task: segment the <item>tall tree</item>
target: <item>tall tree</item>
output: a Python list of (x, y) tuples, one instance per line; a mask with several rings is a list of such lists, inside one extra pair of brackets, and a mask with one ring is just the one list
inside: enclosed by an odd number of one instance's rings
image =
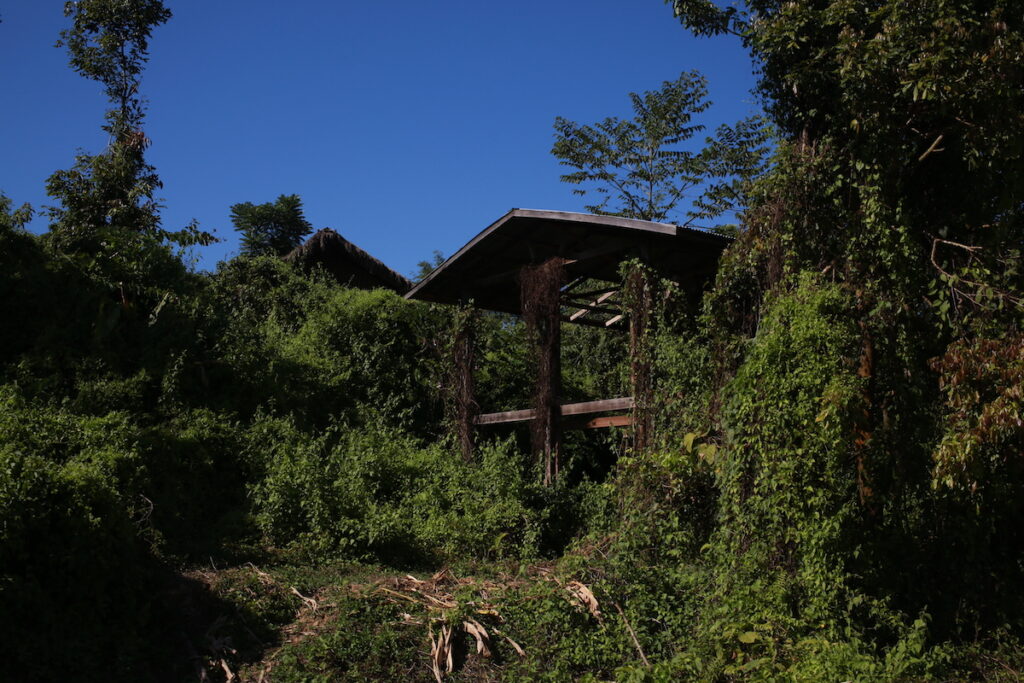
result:
[(301, 198), (297, 195), (280, 195), (275, 201), (256, 205), (250, 202), (234, 204), (231, 208), (231, 220), (237, 232), (241, 233), (242, 251), (243, 255), (273, 255), (282, 256), (301, 244), (304, 237), (312, 232), (312, 226), (304, 216)]
[(733, 127), (723, 126), (703, 149), (694, 149), (689, 142), (706, 128), (693, 120), (710, 106), (705, 78), (696, 71), (684, 72), (674, 81), (665, 81), (659, 90), (630, 94), (634, 116), (628, 120), (611, 117), (592, 125), (584, 125), (559, 117), (555, 121), (556, 140), (551, 151), (562, 164), (577, 170), (560, 177), (566, 183), (583, 186), (573, 192), (582, 196), (592, 190), (601, 200), (585, 207), (594, 213), (650, 220), (666, 220), (677, 212), (686, 199), (693, 203), (686, 207), (687, 224), (701, 218), (715, 218), (741, 203), (746, 180), (755, 176), (762, 170), (768, 135), (761, 118), (748, 119)]
[(154, 167), (146, 161), (144, 153), (150, 142), (142, 129), (146, 104), (139, 94), (140, 78), (149, 55), (149, 39), (154, 28), (168, 21), (172, 14), (160, 0), (79, 0), (65, 3), (64, 12), (72, 21), (70, 28), (63, 30), (57, 45), (67, 47), (71, 67), (84, 77), (102, 84), (112, 107), (107, 113), (103, 130), (110, 136), (106, 150), (98, 155), (78, 154), (73, 168), (55, 172), (47, 181), (47, 191), (60, 205), (48, 208), (53, 238), (59, 247), (67, 251), (93, 251), (133, 233), (182, 244), (207, 243), (213, 238), (191, 226), (175, 233), (160, 229), (159, 202), (154, 193), (162, 186)]

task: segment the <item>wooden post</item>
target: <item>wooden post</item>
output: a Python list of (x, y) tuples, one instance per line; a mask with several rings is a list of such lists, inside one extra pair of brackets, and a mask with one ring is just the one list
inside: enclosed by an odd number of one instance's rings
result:
[(534, 350), (536, 365), (536, 377), (534, 397), (535, 417), (531, 424), (532, 447), (537, 456), (544, 461), (544, 485), (550, 485), (557, 479), (559, 471), (561, 374), (560, 324), (560, 290), (564, 280), (564, 264), (561, 258), (552, 258), (540, 265), (524, 267), (520, 273), (521, 309)]
[(472, 459), (475, 447), (475, 429), (474, 424), (478, 409), (475, 395), (474, 372), (475, 364), (476, 310), (470, 306), (465, 305), (456, 310), (452, 351), (451, 407), (455, 425), (457, 439), (464, 460), (468, 461)]
[(652, 277), (649, 269), (638, 263), (634, 263), (625, 277), (625, 302), (629, 316), (630, 346), (630, 374), (632, 394), (634, 399), (633, 416), (634, 450), (638, 452), (644, 450), (650, 445), (653, 433), (653, 364), (650, 334), (652, 321)]

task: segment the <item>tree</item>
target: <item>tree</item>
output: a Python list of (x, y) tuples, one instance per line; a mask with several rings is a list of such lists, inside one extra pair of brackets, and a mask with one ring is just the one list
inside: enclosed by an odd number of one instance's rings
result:
[(31, 206), (27, 203), (16, 209), (12, 209), (13, 203), (6, 195), (0, 192), (0, 232), (21, 233), (25, 231), (25, 226), (32, 219), (33, 210)]
[[(634, 118), (629, 120), (610, 117), (594, 125), (584, 125), (559, 117), (555, 120), (556, 140), (551, 151), (565, 165), (577, 170), (561, 177), (562, 181), (577, 185), (592, 184), (591, 190), (601, 197), (598, 203), (585, 206), (593, 213), (651, 220), (667, 220), (687, 198), (695, 203), (686, 213), (688, 223), (701, 218), (713, 218), (738, 206), (742, 199), (746, 182), (763, 170), (768, 133), (760, 118), (749, 119), (732, 127), (722, 126), (702, 150), (689, 149), (685, 144), (705, 128), (692, 120), (709, 107), (706, 80), (696, 71), (682, 73), (676, 81), (665, 81), (660, 90), (630, 94)], [(589, 189), (581, 188), (573, 191), (583, 197)], [(700, 197), (691, 197), (691, 192), (702, 188)]]
[[(927, 613), (929, 637), (954, 636), (981, 643), (986, 629), (1007, 624), (1019, 635), (1024, 607), (1018, 597), (1024, 541), (1020, 535), (1024, 398), (1020, 392), (1024, 363), (1024, 269), (1020, 266), (1024, 232), (1024, 37), (1019, 0), (823, 0), (815, 2), (748, 0), (726, 11), (710, 0), (669, 0), (682, 24), (699, 35), (738, 35), (753, 57), (766, 110), (782, 134), (774, 168), (756, 188), (743, 233), (723, 258), (716, 286), (705, 307), (722, 355), (719, 376), (739, 378), (725, 387), (720, 484), (724, 556), (752, 573), (721, 571), (718, 576), (773, 584), (772, 571), (796, 577), (801, 568), (838, 568), (844, 576), (808, 573), (772, 607), (776, 614), (809, 614), (811, 602), (842, 615), (841, 633), (874, 635)], [(816, 318), (819, 333), (847, 327), (844, 340), (795, 353), (791, 332), (807, 332)], [(800, 376), (821, 380), (780, 399), (771, 391)], [(850, 608), (861, 601), (899, 611), (896, 618), (871, 615)], [(829, 444), (808, 449), (808, 435), (842, 425)], [(806, 489), (782, 477), (802, 468), (817, 479)], [(807, 618), (803, 633), (826, 633), (823, 622)], [(797, 369), (811, 359), (834, 369)], [(736, 613), (749, 620), (752, 609), (735, 601)], [(789, 620), (786, 638), (803, 637)], [(778, 549), (789, 544), (791, 555), (782, 561)], [(798, 501), (791, 491), (816, 492)], [(749, 350), (769, 351), (758, 360)], [(803, 422), (786, 421), (803, 411)]]
[(249, 256), (260, 255), (273, 255), (282, 256), (301, 244), (304, 237), (312, 232), (312, 226), (304, 217), (301, 198), (297, 195), (280, 195), (276, 201), (255, 205), (249, 202), (235, 204), (231, 208), (231, 220), (236, 229), (242, 236), (242, 253)]
[(435, 249), (432, 253), (431, 258), (422, 260), (417, 263), (417, 269), (412, 275), (413, 282), (418, 282), (422, 280), (444, 263), (446, 259), (441, 251)]
[[(62, 31), (57, 45), (67, 47), (71, 67), (84, 77), (102, 83), (111, 105), (103, 129), (109, 136), (108, 148), (99, 155), (78, 154), (73, 168), (55, 172), (47, 181), (47, 193), (61, 205), (48, 208), (52, 236), (58, 247), (67, 252), (93, 252), (110, 245), (140, 235), (184, 245), (210, 243), (214, 238), (191, 225), (180, 231), (170, 232), (160, 229), (159, 200), (153, 195), (162, 185), (154, 167), (146, 162), (144, 153), (150, 142), (142, 129), (146, 105), (139, 95), (141, 74), (148, 59), (149, 41), (153, 29), (167, 21), (172, 16), (161, 0), (80, 0), (65, 3), (64, 15), (72, 19), (71, 27)], [(121, 253), (124, 249), (114, 248), (112, 252)]]

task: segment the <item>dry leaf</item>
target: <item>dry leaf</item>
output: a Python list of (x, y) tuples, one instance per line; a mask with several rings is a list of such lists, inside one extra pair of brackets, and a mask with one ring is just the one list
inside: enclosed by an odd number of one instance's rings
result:
[(441, 654), (441, 638), (435, 639), (432, 628), (429, 631), (429, 635), (431, 646), (431, 668), (437, 683), (442, 683), (442, 677), (440, 668)]
[(571, 581), (564, 587), (583, 604), (597, 621), (601, 622), (602, 618), (597, 600), (590, 588), (578, 581)]
[(506, 635), (497, 629), (493, 629), (495, 633), (502, 636), (515, 650), (521, 657), (526, 657), (525, 653), (522, 647), (519, 646), (516, 642)]
[(477, 654), (481, 654), (485, 657), (491, 657), (491, 652), (489, 647), (490, 639), (489, 635), (484, 627), (477, 621), (471, 619), (462, 623), (466, 631), (475, 638), (477, 646)]
[(444, 647), (446, 651), (446, 663), (447, 665), (446, 672), (450, 673), (454, 670), (453, 653), (453, 649), (451, 646), (451, 642), (452, 628), (447, 626), (442, 627), (442, 633), (444, 637)]
[(312, 598), (307, 597), (301, 594), (295, 587), (291, 587), (291, 591), (302, 600), (304, 604), (308, 607), (314, 612), (316, 612), (318, 608), (318, 604), (316, 600)]

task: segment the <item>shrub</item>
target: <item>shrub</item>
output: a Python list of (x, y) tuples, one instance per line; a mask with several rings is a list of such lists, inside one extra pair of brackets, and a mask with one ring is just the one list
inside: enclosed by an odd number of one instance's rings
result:
[(76, 418), (67, 414), (26, 405), (7, 387), (0, 395), (0, 589), (1, 654), (7, 674), (25, 680), (96, 676), (102, 670), (121, 677), (140, 668), (140, 654), (147, 646), (142, 634), (150, 622), (151, 565), (145, 544), (138, 537), (137, 476), (139, 457), (122, 417)]
[(257, 521), (272, 542), (297, 546), (317, 557), (369, 558), (403, 564), (461, 557), (491, 558), (533, 556), (540, 551), (551, 493), (544, 493), (520, 454), (507, 442), (483, 445), (475, 461), (467, 463), (443, 444), (425, 447), (415, 439), (395, 432), (348, 430), (339, 425), (316, 437), (303, 433), (287, 420), (265, 419), (256, 423), (251, 432), (253, 454), (261, 451), (266, 474), (252, 489)]

